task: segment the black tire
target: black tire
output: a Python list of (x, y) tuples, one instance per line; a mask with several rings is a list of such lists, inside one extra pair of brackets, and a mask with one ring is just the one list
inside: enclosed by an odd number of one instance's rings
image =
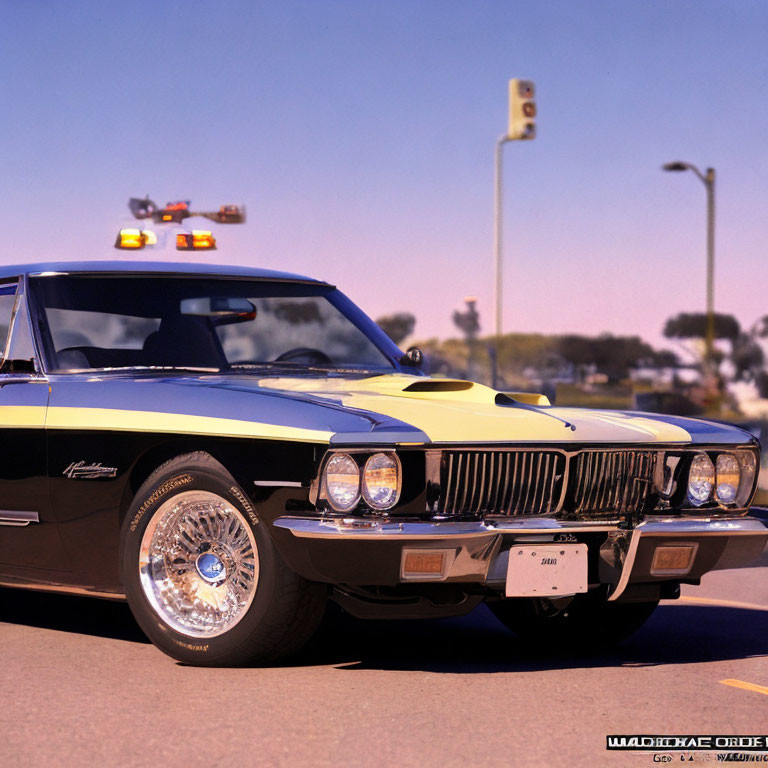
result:
[[(295, 653), (307, 643), (319, 625), (325, 609), (327, 591), (325, 586), (307, 581), (288, 568), (275, 549), (268, 531), (244, 493), (224, 467), (207, 453), (196, 452), (177, 457), (159, 467), (142, 485), (126, 515), (122, 528), (122, 564), (126, 596), (136, 621), (152, 642), (168, 655), (184, 663), (200, 666), (234, 666), (271, 663)], [(181, 540), (173, 526), (172, 510), (202, 500), (195, 509), (217, 496), (223, 503), (227, 521), (234, 521), (234, 529), (246, 544), (238, 553), (248, 551), (254, 574), (245, 593), (250, 596), (233, 613), (239, 617), (231, 626), (227, 625), (214, 636), (206, 636), (198, 623), (190, 629), (173, 620), (188, 621), (183, 611), (174, 612), (173, 607), (195, 604), (200, 586), (209, 591), (234, 581), (241, 587), (241, 580), (232, 576), (244, 571), (224, 569), (222, 580), (212, 585), (203, 581), (199, 565), (202, 554), (220, 544), (212, 533), (213, 544), (203, 544), (194, 566), (190, 565), (194, 547), (181, 542), (186, 547), (183, 567), (190, 574), (184, 584), (196, 579), (192, 603), (179, 600), (169, 610), (159, 590), (164, 582), (154, 579), (154, 573), (147, 565), (150, 559), (145, 548), (143, 574), (140, 570), (140, 556), (143, 540), (145, 547), (155, 541), (153, 532), (171, 530), (175, 542)], [(158, 561), (172, 565), (182, 561), (163, 558)], [(210, 603), (204, 606), (216, 616), (217, 603), (212, 609)], [(231, 530), (233, 526), (226, 522), (219, 528)], [(168, 591), (173, 597), (180, 591)], [(215, 569), (223, 567), (220, 559)], [(164, 528), (161, 522), (171, 520)]]
[(525, 598), (511, 598), (489, 603), (492, 612), (505, 626), (520, 636), (525, 643), (544, 650), (566, 652), (572, 650), (585, 651), (606, 649), (618, 643), (639, 629), (658, 605), (658, 601), (635, 603), (608, 602), (602, 589), (577, 595), (569, 602), (559, 603), (545, 599)]

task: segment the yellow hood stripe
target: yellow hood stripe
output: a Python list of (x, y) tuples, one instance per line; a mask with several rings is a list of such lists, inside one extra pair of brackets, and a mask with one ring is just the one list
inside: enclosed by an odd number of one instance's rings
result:
[[(532, 442), (637, 442), (689, 443), (692, 439), (691, 434), (681, 427), (656, 419), (618, 413), (554, 407), (537, 410), (530, 408), (501, 407), (496, 404), (497, 391), (477, 383), (402, 375), (386, 375), (357, 380), (300, 379), (282, 378), (260, 380), (259, 386), (294, 392), (305, 392), (336, 400), (347, 406), (382, 414), (409, 424), (421, 430), (435, 443)], [(576, 430), (567, 429), (565, 422), (573, 424)], [(412, 385), (422, 385), (414, 391), (407, 389)]]
[[(344, 405), (375, 411), (414, 425), (436, 443), (489, 442), (601, 442), (611, 443), (632, 442), (651, 442), (688, 443), (692, 439), (690, 433), (680, 427), (649, 418), (601, 414), (596, 412), (551, 408), (541, 411), (510, 407), (503, 408), (495, 405), (442, 400), (438, 402), (403, 398), (390, 398), (351, 394), (341, 398)], [(565, 422), (575, 424), (575, 431), (567, 428)]]

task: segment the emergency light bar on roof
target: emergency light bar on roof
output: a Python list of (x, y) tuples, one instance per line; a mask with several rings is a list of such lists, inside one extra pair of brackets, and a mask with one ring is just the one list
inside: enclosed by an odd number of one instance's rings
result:
[(177, 250), (187, 251), (196, 250), (216, 250), (216, 240), (210, 231), (194, 230), (190, 233), (178, 233), (176, 237), (176, 246)]
[(120, 230), (116, 238), (115, 247), (121, 249), (132, 250), (141, 249), (148, 245), (153, 245), (157, 243), (157, 238), (154, 232), (147, 230), (141, 230), (133, 228), (125, 228)]

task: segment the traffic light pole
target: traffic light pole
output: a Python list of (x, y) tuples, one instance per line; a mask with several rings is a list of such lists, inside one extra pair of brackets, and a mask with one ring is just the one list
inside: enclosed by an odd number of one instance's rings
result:
[(495, 353), (493, 361), (492, 378), (492, 387), (497, 389), (498, 379), (498, 368), (501, 336), (502, 332), (502, 292), (503, 216), (503, 145), (511, 139), (505, 134), (498, 139), (495, 150), (495, 196), (494, 219), (494, 256), (495, 262), (494, 285), (495, 337)]
[(494, 344), (494, 352), (491, 356), (492, 382), (494, 388), (498, 388), (499, 378), (500, 345), (503, 328), (502, 273), (503, 239), (503, 145), (509, 141), (534, 139), (536, 134), (535, 120), (536, 114), (536, 105), (534, 101), (534, 85), (532, 81), (514, 78), (509, 81), (509, 120), (507, 132), (497, 140), (495, 152), (495, 197), (494, 220), (494, 257), (495, 261), (494, 286), (495, 333)]

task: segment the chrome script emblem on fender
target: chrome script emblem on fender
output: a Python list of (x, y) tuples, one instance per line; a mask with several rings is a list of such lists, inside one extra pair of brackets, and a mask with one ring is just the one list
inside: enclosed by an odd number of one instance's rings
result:
[(85, 479), (112, 478), (116, 477), (117, 468), (111, 467), (105, 467), (100, 463), (86, 464), (85, 460), (78, 462), (73, 462), (66, 468), (62, 474), (71, 479)]

